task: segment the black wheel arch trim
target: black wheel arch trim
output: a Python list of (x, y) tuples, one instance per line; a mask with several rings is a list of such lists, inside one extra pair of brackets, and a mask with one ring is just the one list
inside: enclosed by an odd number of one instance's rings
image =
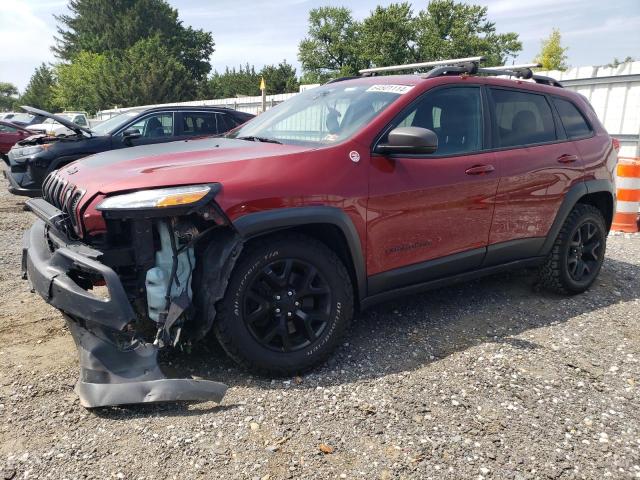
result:
[(615, 212), (615, 188), (614, 184), (611, 180), (603, 179), (596, 179), (578, 183), (571, 187), (566, 194), (553, 223), (548, 233), (545, 241), (540, 250), (539, 255), (546, 255), (550, 252), (557, 237), (566, 219), (571, 211), (582, 197), (591, 193), (604, 192), (611, 194), (614, 203), (613, 208)]
[(265, 234), (288, 228), (317, 224), (330, 224), (335, 226), (343, 233), (350, 253), (355, 276), (358, 297), (362, 301), (367, 295), (367, 284), (365, 263), (359, 236), (354, 224), (345, 212), (338, 207), (322, 206), (308, 206), (277, 209), (247, 214), (235, 220), (233, 225), (237, 231), (245, 240)]

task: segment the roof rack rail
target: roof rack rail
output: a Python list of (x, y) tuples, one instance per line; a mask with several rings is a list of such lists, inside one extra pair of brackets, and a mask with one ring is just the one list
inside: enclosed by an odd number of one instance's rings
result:
[(531, 69), (541, 67), (541, 64), (537, 63), (533, 63), (529, 64), (509, 65), (479, 68), (477, 73), (482, 73), (490, 75), (508, 75), (523, 79), (533, 79), (536, 83), (559, 87), (563, 88), (563, 85), (556, 80), (550, 77), (535, 74)]
[(463, 65), (467, 63), (478, 63), (485, 58), (481, 56), (475, 56), (477, 57), (472, 57), (453, 59), (442, 60), (427, 62), (416, 63), (401, 65), (388, 66), (363, 69), (359, 70), (360, 75), (374, 75), (379, 72), (384, 72), (406, 70), (415, 70), (428, 67), (449, 66)]

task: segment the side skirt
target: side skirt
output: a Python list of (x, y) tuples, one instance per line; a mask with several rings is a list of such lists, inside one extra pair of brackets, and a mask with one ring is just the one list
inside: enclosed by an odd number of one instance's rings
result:
[(365, 298), (361, 303), (361, 309), (363, 310), (379, 303), (400, 297), (415, 294), (447, 286), (458, 283), (472, 280), (486, 276), (507, 271), (537, 266), (541, 265), (547, 257), (541, 256), (514, 261), (499, 265), (482, 268), (421, 283), (391, 290)]

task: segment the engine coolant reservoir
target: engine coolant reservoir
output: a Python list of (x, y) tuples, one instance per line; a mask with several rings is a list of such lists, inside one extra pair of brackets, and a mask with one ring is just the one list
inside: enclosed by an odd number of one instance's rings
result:
[[(191, 279), (192, 270), (195, 266), (195, 256), (193, 248), (189, 248), (179, 254), (177, 263), (176, 278), (170, 279), (173, 262), (173, 252), (171, 246), (170, 232), (165, 222), (158, 222), (156, 225), (160, 239), (160, 246), (155, 255), (155, 266), (147, 271), (145, 280), (149, 318), (158, 323), (161, 314), (166, 308), (166, 294), (171, 282), (171, 289), (170, 295), (172, 299), (180, 296), (186, 288), (190, 299), (192, 298)], [(178, 240), (176, 237), (176, 245)]]

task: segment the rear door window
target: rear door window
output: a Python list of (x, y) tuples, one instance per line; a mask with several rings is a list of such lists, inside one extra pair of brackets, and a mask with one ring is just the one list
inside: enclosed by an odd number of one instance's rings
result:
[(491, 88), (491, 93), (495, 114), (493, 121), (494, 136), (498, 147), (512, 147), (544, 143), (555, 141), (557, 137), (551, 108), (544, 95), (511, 90)]
[(184, 135), (209, 135), (223, 133), (226, 129), (226, 125), (219, 114), (214, 112), (183, 112), (182, 116), (183, 122), (182, 126)]
[(553, 102), (556, 107), (565, 130), (568, 137), (572, 139), (590, 136), (592, 131), (589, 125), (582, 114), (576, 106), (569, 101), (555, 97), (554, 96)]

